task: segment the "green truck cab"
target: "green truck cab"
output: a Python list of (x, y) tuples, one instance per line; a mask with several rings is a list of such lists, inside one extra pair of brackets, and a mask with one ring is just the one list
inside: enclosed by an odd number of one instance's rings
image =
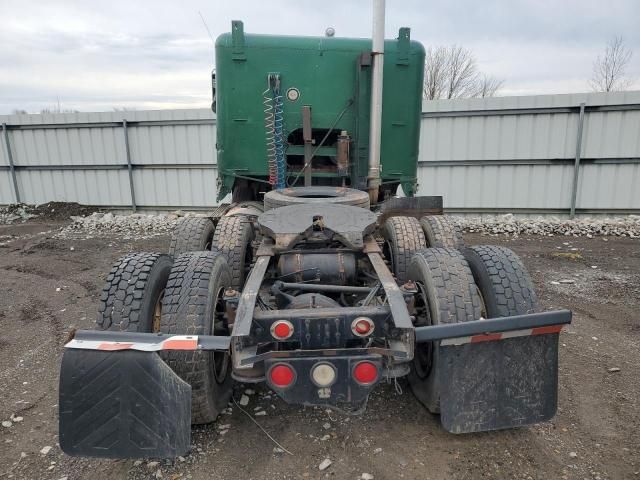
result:
[[(311, 131), (309, 142), (314, 154), (310, 170), (313, 185), (342, 186), (365, 190), (367, 186), (371, 89), (371, 39), (284, 36), (245, 34), (242, 22), (234, 20), (231, 32), (220, 35), (216, 42), (216, 89), (218, 190), (218, 200), (233, 191), (235, 200), (260, 200), (264, 192), (275, 188), (270, 182), (268, 144), (274, 129), (279, 127), (284, 157), (284, 179), (286, 186), (302, 185), (301, 175), (304, 163), (303, 107), (309, 106)], [(415, 194), (425, 51), (420, 42), (410, 41), (409, 28), (401, 28), (397, 40), (386, 40), (384, 44), (384, 79), (381, 144), (381, 183), (379, 201), (394, 195), (399, 184), (407, 196)], [(275, 114), (277, 126), (265, 126), (265, 115)], [(280, 96), (280, 112), (274, 112), (273, 96)], [(277, 93), (273, 93), (274, 80), (277, 79)]]

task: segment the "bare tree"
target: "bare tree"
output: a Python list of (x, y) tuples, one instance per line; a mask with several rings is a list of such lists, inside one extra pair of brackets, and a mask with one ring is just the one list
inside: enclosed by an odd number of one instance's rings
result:
[(606, 92), (624, 90), (630, 86), (631, 80), (626, 77), (626, 68), (632, 56), (632, 52), (626, 48), (624, 41), (622, 37), (616, 36), (607, 44), (604, 56), (598, 56), (593, 65), (593, 71), (590, 83), (593, 90), (599, 92)]
[(424, 98), (430, 100), (443, 98), (450, 99), (454, 98), (485, 97), (494, 96), (503, 85), (503, 81), (479, 72), (475, 57), (471, 51), (460, 46), (453, 45), (448, 47), (442, 46), (428, 49), (426, 53), (425, 66)]
[(444, 97), (448, 99), (473, 96), (476, 89), (476, 82), (478, 75), (475, 57), (473, 56), (472, 52), (461, 47), (454, 45), (448, 48), (448, 59), (446, 96)]
[(440, 46), (436, 48), (429, 47), (426, 53), (425, 64), (424, 93), (424, 98), (431, 100), (441, 98), (443, 94), (447, 80), (447, 47)]
[(79, 111), (80, 110), (72, 109), (68, 109), (62, 108), (58, 105), (51, 108), (47, 107), (46, 108), (42, 108), (39, 113), (42, 114), (47, 114), (66, 113), (78, 113)]
[(504, 81), (491, 76), (484, 74), (480, 74), (476, 82), (476, 91), (473, 96), (482, 98), (489, 97), (494, 97), (500, 88), (502, 88)]

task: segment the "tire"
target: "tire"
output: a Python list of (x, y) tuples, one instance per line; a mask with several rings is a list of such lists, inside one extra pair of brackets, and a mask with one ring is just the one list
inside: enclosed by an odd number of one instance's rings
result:
[(439, 215), (421, 217), (420, 223), (424, 232), (428, 247), (435, 248), (449, 248), (464, 249), (464, 243), (461, 229), (448, 217)]
[[(162, 306), (161, 329), (162, 333), (197, 335), (229, 335), (229, 330), (222, 312), (218, 310), (221, 306), (219, 301), (224, 290), (231, 286), (231, 272), (223, 255), (218, 252), (192, 252), (182, 254), (176, 258), (168, 280)], [(191, 412), (193, 425), (213, 422), (230, 399), (232, 386), (230, 354), (201, 351), (168, 351), (161, 354), (164, 360), (178, 376), (191, 385), (192, 391), (192, 403)]]
[(211, 219), (204, 217), (188, 217), (178, 224), (173, 233), (170, 245), (169, 254), (175, 257), (186, 252), (210, 250), (215, 227)]
[[(478, 320), (481, 312), (481, 300), (470, 269), (461, 252), (455, 249), (439, 248), (427, 248), (415, 254), (408, 268), (408, 278), (416, 282), (419, 292), (416, 296), (416, 326), (447, 324)], [(409, 383), (416, 398), (432, 413), (440, 413), (440, 390), (438, 378), (438, 350), (433, 343), (416, 344), (415, 355), (408, 378)]]
[(333, 204), (350, 205), (368, 209), (370, 208), (370, 202), (368, 193), (359, 190), (342, 187), (318, 186), (313, 186), (309, 187), (299, 187), (268, 191), (264, 196), (264, 203), (265, 211), (271, 209), (289, 205), (308, 204)]
[(388, 218), (383, 225), (382, 234), (385, 240), (385, 247), (384, 249), (385, 257), (391, 261), (391, 270), (402, 284), (407, 280), (407, 270), (410, 262), (414, 254), (420, 250), (426, 248), (426, 244), (425, 237), (419, 222), (416, 218), (410, 217), (397, 216)]
[(486, 318), (493, 318), (533, 313), (539, 310), (537, 299), (531, 278), (519, 257), (511, 250), (505, 247), (485, 245), (481, 246), (473, 246), (464, 250), (464, 255), (471, 269), (473, 276), (483, 298)]
[[(125, 256), (116, 261), (108, 275), (106, 283), (102, 291), (96, 322), (98, 330), (109, 330), (139, 332), (154, 332), (154, 315), (159, 314), (161, 305), (160, 301), (166, 285), (172, 265), (172, 258), (168, 255), (156, 253), (133, 253)], [(159, 316), (156, 316), (155, 331), (159, 330)]]
[(231, 270), (233, 288), (241, 290), (244, 282), (246, 271), (251, 263), (252, 255), (252, 242), (254, 238), (254, 231), (251, 221), (245, 216), (240, 215), (236, 216), (222, 217), (216, 227), (212, 242), (212, 249), (216, 249), (224, 255)]

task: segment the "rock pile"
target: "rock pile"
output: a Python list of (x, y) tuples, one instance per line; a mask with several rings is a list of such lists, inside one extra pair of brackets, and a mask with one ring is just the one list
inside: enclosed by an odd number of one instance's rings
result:
[(589, 238), (596, 236), (612, 236), (640, 238), (640, 216), (630, 215), (626, 217), (604, 218), (594, 218), (562, 219), (555, 217), (539, 217), (535, 219), (516, 218), (512, 213), (498, 216), (474, 217), (453, 217), (454, 221), (466, 232), (475, 232), (490, 235), (506, 234), (511, 235), (535, 235), (552, 236), (556, 235), (573, 236), (585, 236)]
[(75, 238), (79, 237), (90, 238), (96, 236), (115, 235), (127, 238), (148, 238), (161, 235), (169, 235), (181, 220), (176, 214), (157, 215), (151, 214), (139, 214), (117, 215), (110, 213), (94, 213), (86, 217), (78, 216), (72, 216), (73, 223), (65, 227), (57, 234), (57, 238)]
[(38, 216), (34, 209), (28, 205), (22, 204), (15, 204), (0, 208), (0, 224), (22, 223), (29, 219), (34, 218)]

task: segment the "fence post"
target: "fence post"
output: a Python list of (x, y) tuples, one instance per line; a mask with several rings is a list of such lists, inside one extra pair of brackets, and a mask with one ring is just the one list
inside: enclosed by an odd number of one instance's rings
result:
[(6, 123), (2, 123), (2, 127), (5, 143), (8, 161), (13, 184), (15, 198), (17, 203), (21, 203), (20, 195), (13, 161), (10, 143), (8, 129)]
[(132, 166), (130, 150), (128, 133), (127, 120), (123, 119), (122, 123), (123, 127), (125, 145), (126, 157), (127, 161), (130, 190), (131, 203), (132, 211), (136, 213), (137, 206), (136, 206), (134, 185), (133, 178), (133, 170)]
[(585, 110), (585, 104), (583, 101), (580, 105), (577, 133), (575, 158), (571, 197), (570, 214), (570, 218), (574, 219), (576, 205), (578, 186), (579, 173), (581, 156), (583, 129)]

